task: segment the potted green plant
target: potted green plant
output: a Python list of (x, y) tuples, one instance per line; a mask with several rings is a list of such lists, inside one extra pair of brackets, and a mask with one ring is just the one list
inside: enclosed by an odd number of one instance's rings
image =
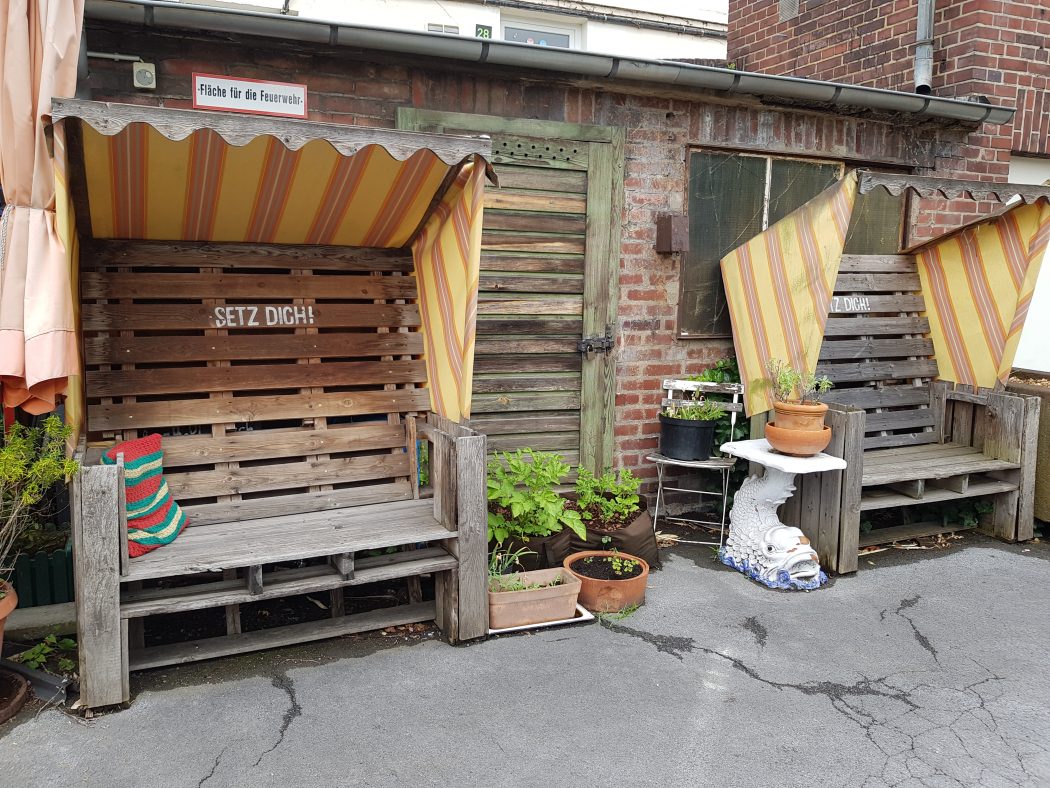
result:
[(593, 550), (574, 553), (564, 560), (563, 566), (581, 581), (579, 603), (591, 612), (615, 612), (643, 605), (650, 566), (643, 558), (613, 550)]
[(493, 551), (490, 557), (488, 595), (490, 629), (507, 629), (570, 619), (575, 615), (577, 600), (581, 586), (580, 580), (561, 566), (533, 571), (512, 571), (530, 551), (520, 549), (514, 552)]
[(832, 388), (832, 381), (826, 376), (818, 376), (812, 372), (795, 370), (791, 365), (780, 359), (771, 359), (767, 364), (768, 377), (765, 382), (769, 389), (774, 402), (774, 421), (766, 425), (765, 436), (773, 448), (783, 453), (796, 456), (812, 456), (827, 447), (831, 438), (831, 430), (823, 423), (828, 405), (819, 401), (819, 397)]
[(725, 412), (718, 402), (700, 398), (696, 392), (693, 399), (683, 399), (681, 404), (669, 404), (659, 413), (660, 427), (660, 453), (667, 457), (682, 460), (707, 460), (711, 455), (716, 422), (722, 418)]
[(9, 581), (17, 557), (19, 540), (36, 520), (40, 503), (55, 484), (66, 481), (78, 470), (78, 463), (66, 457), (66, 441), (71, 431), (55, 416), (49, 416), (40, 427), (28, 428), (16, 423), (7, 430), (0, 451), (0, 649), (3, 643), (3, 633), (7, 618), (17, 605), (17, 595)]
[(571, 468), (560, 455), (525, 448), (497, 455), (488, 465), (487, 491), (488, 503), (488, 536), (492, 549), (511, 554), (525, 547), (532, 555), (522, 557), (519, 563), (526, 570), (557, 568), (570, 551), (570, 537), (574, 533), (582, 539), (586, 536), (585, 526), (579, 512), (567, 505), (567, 500), (555, 490), (562, 485)]
[(578, 510), (586, 528), (586, 538), (571, 535), (571, 546), (574, 551), (602, 549), (615, 549), (640, 556), (653, 566), (660, 566), (660, 561), (652, 521), (644, 499), (639, 494), (641, 480), (625, 467), (617, 472), (607, 469), (596, 475), (580, 465), (578, 469), (574, 493), (570, 495), (570, 506)]

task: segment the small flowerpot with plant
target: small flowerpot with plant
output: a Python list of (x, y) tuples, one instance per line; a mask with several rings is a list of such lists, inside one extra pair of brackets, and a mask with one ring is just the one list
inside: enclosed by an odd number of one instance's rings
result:
[(488, 509), (488, 536), (491, 550), (513, 554), (524, 548), (528, 554), (522, 554), (518, 562), (524, 570), (556, 568), (571, 551), (570, 539), (573, 533), (582, 539), (586, 537), (586, 530), (579, 512), (567, 505), (567, 500), (555, 490), (562, 485), (571, 468), (558, 454), (533, 451), (527, 448), (500, 454), (489, 463), (487, 485)]
[(490, 555), (488, 596), (490, 629), (507, 629), (570, 619), (575, 615), (577, 600), (581, 586), (580, 580), (562, 567), (525, 572), (512, 571), (529, 551), (521, 550), (511, 553), (496, 550)]
[(642, 558), (613, 550), (595, 550), (574, 553), (564, 560), (564, 567), (581, 581), (579, 603), (592, 612), (616, 612), (644, 604), (649, 564)]
[(833, 384), (827, 376), (818, 376), (811, 372), (797, 371), (789, 364), (779, 359), (771, 359), (767, 365), (768, 377), (766, 381), (774, 401), (774, 422), (766, 425), (765, 435), (771, 446), (779, 452), (796, 456), (812, 456), (827, 447), (831, 438), (831, 430), (823, 422), (828, 408), (827, 404), (820, 402), (818, 398), (832, 388)]
[(667, 457), (682, 460), (707, 460), (711, 455), (716, 423), (726, 414), (719, 402), (698, 398), (681, 400), (681, 404), (668, 405), (659, 415), (661, 428), (660, 435), (660, 453)]
[(585, 539), (573, 534), (571, 538), (571, 546), (574, 551), (612, 549), (640, 556), (653, 566), (660, 566), (660, 561), (652, 521), (645, 502), (639, 494), (641, 480), (625, 468), (617, 472), (607, 469), (597, 476), (582, 466), (577, 468), (577, 477), (574, 493), (570, 494), (569, 506), (578, 510), (587, 530)]

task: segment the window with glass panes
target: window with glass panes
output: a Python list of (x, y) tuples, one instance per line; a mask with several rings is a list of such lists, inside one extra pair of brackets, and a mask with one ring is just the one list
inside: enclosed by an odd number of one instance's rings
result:
[[(682, 338), (731, 337), (731, 327), (718, 261), (726, 254), (807, 202), (844, 174), (844, 164), (837, 162), (702, 150), (689, 152), (689, 216), (690, 250), (682, 259), (678, 332)], [(899, 250), (904, 201), (880, 188), (858, 197), (844, 251), (853, 254), (893, 254)]]

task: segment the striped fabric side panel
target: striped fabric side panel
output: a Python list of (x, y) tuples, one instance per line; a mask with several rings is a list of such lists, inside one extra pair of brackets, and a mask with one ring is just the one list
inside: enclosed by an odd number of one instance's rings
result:
[(745, 406), (749, 416), (772, 408), (768, 390), (759, 383), (764, 379), (767, 361), (774, 358), (789, 361), (796, 369), (815, 370), (835, 282), (856, 195), (857, 176), (853, 172), (721, 260), (721, 266), (733, 330), (737, 358), (745, 388)]

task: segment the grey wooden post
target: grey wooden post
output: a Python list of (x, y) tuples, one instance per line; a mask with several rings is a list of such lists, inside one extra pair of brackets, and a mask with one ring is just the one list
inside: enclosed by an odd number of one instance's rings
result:
[(98, 465), (83, 467), (73, 481), (72, 520), (81, 696), (82, 705), (92, 708), (118, 704), (129, 700), (128, 669), (128, 628), (120, 613), (120, 574), (123, 467)]

